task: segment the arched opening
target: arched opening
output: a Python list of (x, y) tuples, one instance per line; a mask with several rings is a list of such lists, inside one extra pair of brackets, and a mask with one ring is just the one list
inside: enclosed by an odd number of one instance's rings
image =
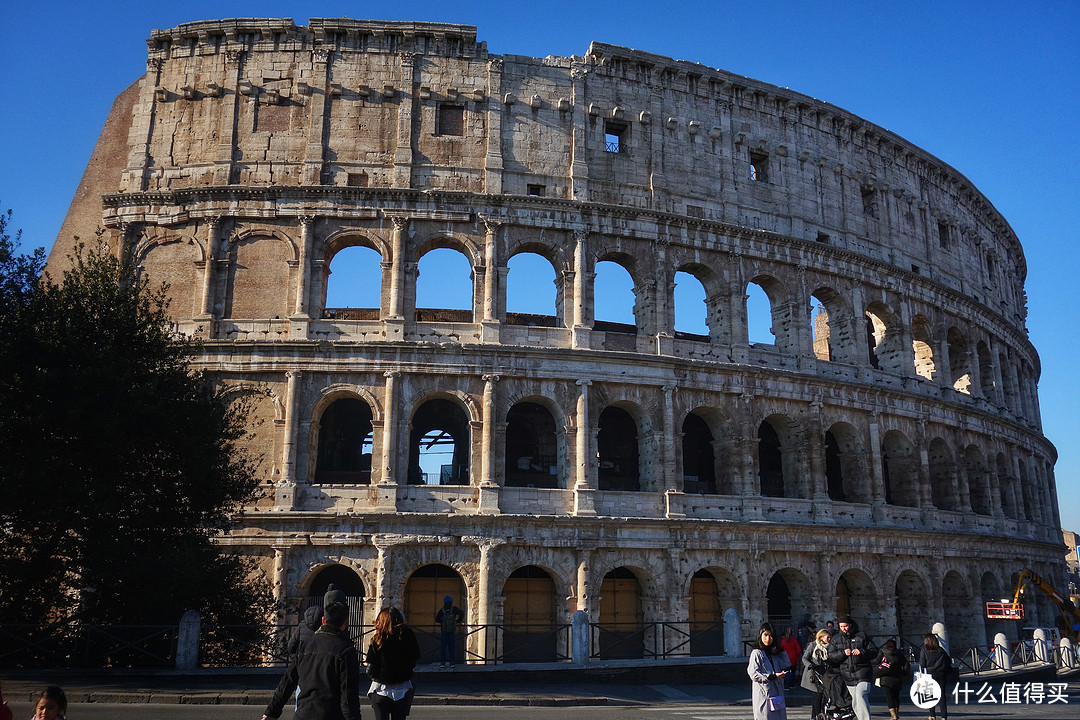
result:
[(929, 322), (924, 315), (916, 315), (912, 322), (912, 339), (914, 358), (914, 364), (916, 375), (930, 381), (935, 380), (935, 364), (933, 352), (933, 340), (930, 330)]
[(919, 489), (918, 460), (912, 443), (900, 431), (892, 430), (886, 433), (882, 442), (882, 472), (885, 488), (885, 501), (889, 504), (908, 507), (919, 507)]
[[(345, 320), (378, 320), (381, 303), (382, 278), (381, 255), (374, 249), (364, 246), (348, 246), (338, 251), (329, 262), (325, 283), (325, 314), (331, 318)], [(364, 309), (368, 312), (356, 312)]]
[(964, 452), (965, 472), (967, 479), (970, 503), (972, 511), (981, 515), (988, 516), (992, 514), (989, 472), (984, 462), (983, 455), (977, 446), (969, 445)]
[(782, 449), (780, 438), (774, 426), (767, 419), (758, 426), (758, 465), (761, 496), (771, 497), (785, 497), (785, 484)]
[[(996, 575), (988, 571), (982, 575), (980, 584), (982, 607), (986, 608), (986, 603), (992, 602), (1011, 601), (1011, 597), (1007, 598), (1002, 594), (1001, 585)], [(1004, 633), (1010, 640), (1015, 639), (1015, 630), (1010, 634), (1009, 629), (1015, 627), (1015, 623), (1002, 619), (984, 618), (986, 647), (991, 647), (994, 643), (994, 638), (997, 633)]]
[(561, 314), (561, 288), (553, 265), (547, 258), (537, 253), (525, 251), (513, 255), (507, 263), (506, 290), (506, 323), (511, 324), (544, 327), (558, 327)]
[(802, 618), (809, 615), (810, 609), (808, 602), (811, 592), (810, 584), (802, 573), (792, 568), (784, 568), (773, 574), (768, 583), (766, 590), (766, 619), (773, 624), (779, 634), (787, 626), (794, 626), (796, 618)]
[(750, 344), (762, 344), (775, 346), (778, 344), (773, 325), (773, 311), (772, 304), (768, 295), (763, 287), (755, 282), (747, 284), (746, 296), (747, 337)]
[(1015, 478), (1010, 470), (1010, 466), (1003, 453), (998, 453), (996, 460), (996, 465), (1000, 494), (1001, 505), (1004, 513), (1010, 519), (1019, 519), (1018, 504), (1018, 498), (1016, 492)]
[(1018, 393), (1016, 369), (1006, 355), (1003, 353), (999, 355), (999, 367), (1003, 382), (1004, 401), (1007, 408), (1015, 413), (1019, 413), (1020, 409)]
[(854, 362), (851, 332), (851, 316), (849, 307), (841, 295), (832, 288), (822, 287), (814, 291), (811, 296), (813, 350), (816, 358), (823, 361), (830, 361), (850, 364)]
[(682, 428), (683, 485), (685, 493), (713, 493), (717, 491), (715, 477), (715, 457), (712, 432), (705, 421), (699, 416), (690, 412), (685, 418)]
[[(164, 281), (168, 282), (167, 294), (170, 302), (165, 311), (173, 322), (188, 319), (195, 315), (201, 315), (203, 310), (201, 303), (202, 293), (197, 281), (196, 246), (179, 238), (153, 241), (144, 251), (138, 262), (137, 272), (140, 280), (147, 279), (151, 287), (157, 287)], [(204, 263), (204, 274), (211, 267), (213, 263)]]
[(594, 285), (594, 329), (609, 332), (621, 332), (633, 334), (637, 332), (635, 284), (628, 270), (618, 263), (608, 260), (596, 262), (594, 269), (595, 274)]
[(934, 438), (931, 442), (929, 448), (929, 474), (932, 502), (935, 507), (942, 510), (959, 511), (959, 501), (956, 466), (951, 452), (942, 438)]
[(619, 567), (612, 570), (605, 575), (600, 588), (600, 616), (598, 626), (598, 643), (600, 659), (644, 658), (644, 618), (641, 602), (641, 587), (634, 573), (626, 567)]
[(869, 503), (872, 498), (865, 466), (865, 457), (858, 434), (854, 427), (846, 423), (836, 423), (826, 431), (824, 440), (825, 444), (826, 486), (830, 499), (847, 502)]
[(555, 422), (550, 412), (542, 405), (532, 402), (519, 402), (513, 406), (507, 414), (507, 422), (505, 438), (505, 484), (510, 487), (556, 488), (559, 484), (560, 456)]
[(602, 411), (599, 417), (597, 441), (598, 469), (598, 490), (609, 490), (634, 491), (640, 490), (639, 463), (639, 454), (636, 422), (630, 414), (619, 407), (609, 406)]
[(319, 423), (319, 435), (315, 477), (315, 483), (321, 484), (336, 483), (348, 483), (361, 484), (370, 482), (373, 434), (371, 409), (366, 402), (353, 398), (340, 398), (331, 403), (323, 413)]
[(997, 390), (996, 380), (994, 376), (994, 368), (992, 355), (987, 345), (984, 341), (980, 341), (977, 345), (977, 353), (981, 391), (984, 398), (992, 402), (999, 402)]
[(876, 617), (877, 603), (877, 592), (873, 581), (866, 572), (856, 569), (848, 569), (837, 579), (835, 608), (837, 617), (849, 616), (865, 631), (873, 625), (872, 620)]
[(456, 403), (443, 399), (425, 401), (412, 418), (409, 441), (408, 484), (449, 485), (469, 485), (469, 458), (470, 438), (468, 416)]
[(550, 575), (541, 568), (532, 565), (519, 568), (510, 574), (503, 587), (503, 662), (548, 662), (558, 660), (557, 643), (559, 636), (558, 629), (556, 586)]
[(711, 656), (724, 654), (724, 640), (723, 611), (716, 577), (709, 570), (701, 569), (692, 576), (690, 586), (689, 609), (690, 655), (695, 656)]
[(825, 434), (825, 461), (827, 494), (831, 500), (844, 502), (848, 501), (844, 488), (843, 471), (839, 446), (834, 433), (828, 429)]
[[(421, 652), (420, 664), (439, 662), (440, 629), (435, 620), (436, 615), (443, 606), (444, 596), (450, 596), (457, 607), (468, 617), (468, 598), (465, 584), (461, 576), (452, 568), (442, 564), (427, 564), (418, 569), (406, 580), (403, 598), (402, 609), (407, 622), (415, 631)], [(458, 627), (455, 649), (455, 662), (463, 662), (465, 655), (465, 637), (467, 629), (462, 622)]]
[(365, 592), (363, 581), (351, 568), (337, 563), (320, 567), (309, 580), (307, 596), (301, 604), (300, 610), (301, 618), (308, 607), (323, 605), (324, 597), (331, 583), (338, 589), (345, 593), (349, 610), (349, 633), (354, 642), (361, 638), (363, 631), (363, 611)]
[(902, 372), (906, 356), (901, 347), (901, 335), (899, 326), (892, 312), (883, 303), (875, 302), (867, 306), (866, 313), (866, 338), (870, 363), (874, 368), (898, 374)]
[(674, 278), (674, 330), (677, 337), (707, 342), (709, 338), (707, 295), (703, 284), (695, 275), (682, 271), (676, 271)]
[(953, 654), (970, 647), (981, 640), (973, 634), (975, 622), (973, 618), (979, 609), (974, 607), (973, 598), (962, 576), (957, 571), (950, 571), (945, 576), (942, 583), (942, 602), (946, 627), (950, 643), (949, 652)]
[(929, 594), (926, 582), (912, 570), (905, 570), (898, 576), (895, 586), (895, 604), (897, 623), (897, 634), (903, 637), (917, 648), (921, 646), (921, 635), (930, 631), (932, 625), (929, 614)]
[(421, 257), (417, 265), (416, 286), (416, 321), (473, 322), (473, 283), (472, 270), (468, 256), (456, 249), (442, 247), (430, 250)]
[(822, 361), (833, 361), (834, 357), (831, 339), (832, 335), (832, 329), (829, 322), (829, 314), (825, 305), (816, 297), (812, 296), (812, 333), (813, 351), (816, 358)]
[(953, 327), (948, 330), (947, 339), (949, 354), (950, 381), (953, 388), (958, 392), (971, 395), (972, 376), (971, 371), (971, 355), (966, 337), (958, 328)]
[[(289, 261), (294, 259), (290, 245), (276, 237), (249, 237), (230, 243), (227, 286), (224, 311), (224, 318), (250, 319), (286, 318), (293, 309), (292, 295), (277, 289), (291, 287)], [(274, 288), (270, 293), (266, 288)]]

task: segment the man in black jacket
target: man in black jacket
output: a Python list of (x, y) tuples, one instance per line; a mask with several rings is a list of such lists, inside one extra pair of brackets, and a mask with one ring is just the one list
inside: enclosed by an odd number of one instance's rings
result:
[(324, 611), (323, 624), (300, 649), (298, 657), (289, 666), (263, 716), (264, 720), (277, 720), (285, 704), (299, 683), (301, 689), (294, 720), (361, 720), (359, 695), (360, 689), (360, 672), (357, 652), (347, 633), (349, 611), (345, 594), (331, 584), (324, 598)]
[(873, 663), (880, 658), (880, 652), (867, 637), (849, 617), (842, 617), (838, 621), (839, 632), (833, 635), (828, 646), (829, 650), (829, 664), (838, 669), (841, 678), (851, 696), (853, 708), (858, 720), (870, 720), (869, 693), (873, 678)]

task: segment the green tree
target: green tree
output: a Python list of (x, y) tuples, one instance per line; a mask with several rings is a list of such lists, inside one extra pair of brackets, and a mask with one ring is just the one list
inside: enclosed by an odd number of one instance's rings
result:
[(3, 318), (0, 323), (0, 612), (4, 622), (60, 620), (123, 623), (175, 623), (186, 609), (198, 609), (208, 621), (262, 624), (272, 605), (265, 581), (254, 579), (245, 560), (221, 552), (212, 539), (257, 491), (253, 460), (243, 451), (248, 399), (189, 367), (195, 345), (175, 332), (166, 311), (165, 287), (154, 289), (99, 244), (89, 248), (79, 243), (61, 283), (39, 277), (44, 253), (21, 256), (5, 230), (10, 212), (0, 228), (0, 283)]

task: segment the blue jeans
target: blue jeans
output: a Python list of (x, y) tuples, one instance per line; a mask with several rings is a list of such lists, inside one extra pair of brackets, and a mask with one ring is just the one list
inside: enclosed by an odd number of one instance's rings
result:
[(450, 665), (455, 665), (456, 655), (456, 633), (450, 633), (442, 632), (440, 638), (440, 663), (445, 665), (448, 661)]

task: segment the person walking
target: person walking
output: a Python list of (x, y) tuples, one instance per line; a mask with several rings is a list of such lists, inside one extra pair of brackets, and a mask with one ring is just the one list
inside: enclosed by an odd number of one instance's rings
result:
[(839, 670), (840, 676), (852, 699), (852, 706), (858, 720), (870, 720), (871, 714), (869, 702), (870, 685), (873, 679), (873, 663), (879, 660), (880, 653), (873, 644), (850, 617), (842, 617), (838, 622), (839, 632), (833, 635), (829, 644), (829, 660), (831, 665)]
[(783, 681), (790, 663), (787, 653), (783, 650), (775, 636), (773, 626), (767, 622), (761, 625), (748, 662), (747, 672), (753, 683), (752, 702), (754, 720), (787, 720)]
[(881, 658), (874, 669), (875, 683), (881, 687), (885, 696), (890, 715), (890, 720), (899, 720), (900, 692), (905, 683), (909, 669), (909, 664), (906, 653), (900, 651), (895, 640), (890, 638), (885, 644), (881, 654)]
[(294, 720), (361, 720), (359, 695), (360, 683), (359, 659), (353, 641), (348, 637), (349, 610), (346, 594), (331, 583), (324, 597), (323, 623), (308, 642), (301, 647), (297, 657), (288, 667), (263, 715), (264, 720), (277, 720), (287, 700), (291, 697), (299, 684), (300, 690)]
[(412, 682), (413, 672), (420, 655), (418, 643), (413, 632), (406, 624), (400, 610), (391, 607), (382, 609), (375, 620), (373, 636), (366, 655), (366, 662), (368, 674), (372, 681), (368, 694), (376, 720), (404, 720), (410, 713), (414, 689)]
[(789, 666), (794, 671), (785, 677), (785, 688), (790, 688), (792, 683), (791, 678), (795, 676), (794, 670), (799, 663), (802, 647), (795, 636), (792, 628), (789, 626), (785, 628), (781, 641), (781, 647), (787, 653), (789, 660)]
[(821, 686), (814, 682), (813, 675), (817, 674), (821, 683), (829, 682), (828, 646), (831, 636), (825, 628), (819, 630), (803, 652), (802, 658), (803, 668), (801, 686), (812, 693), (812, 711), (811, 720), (816, 720), (823, 710), (824, 696)]
[(948, 653), (941, 645), (937, 636), (931, 633), (924, 636), (924, 640), (919, 659), (919, 665), (922, 670), (930, 674), (940, 687), (940, 699), (929, 716), (930, 720), (934, 720), (939, 714), (942, 720), (947, 720), (948, 715), (947, 706), (948, 691), (947, 686), (948, 675), (952, 665), (951, 658)]
[(446, 595), (443, 601), (443, 607), (435, 614), (435, 622), (440, 628), (440, 669), (445, 669), (448, 661), (450, 669), (454, 669), (456, 658), (456, 646), (457, 624), (464, 620), (464, 614), (458, 607), (454, 605), (452, 596)]

